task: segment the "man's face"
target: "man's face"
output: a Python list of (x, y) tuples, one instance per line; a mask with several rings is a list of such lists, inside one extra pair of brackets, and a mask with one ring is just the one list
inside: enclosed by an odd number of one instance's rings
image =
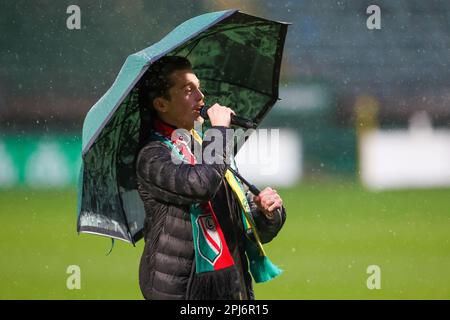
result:
[(204, 96), (200, 90), (200, 82), (192, 70), (187, 69), (185, 70), (177, 70), (170, 75), (170, 79), (173, 84), (169, 91), (170, 100), (165, 100), (166, 107), (166, 111), (163, 116), (164, 120), (170, 124), (172, 124), (179, 128), (184, 128), (188, 130), (192, 129), (194, 126), (194, 121), (203, 121), (199, 112), (204, 103)]

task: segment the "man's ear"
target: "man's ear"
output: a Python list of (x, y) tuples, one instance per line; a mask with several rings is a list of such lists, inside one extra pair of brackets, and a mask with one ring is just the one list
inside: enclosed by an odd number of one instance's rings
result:
[(167, 111), (168, 107), (167, 102), (167, 100), (162, 97), (158, 97), (153, 100), (153, 105), (156, 111), (162, 113), (168, 112)]

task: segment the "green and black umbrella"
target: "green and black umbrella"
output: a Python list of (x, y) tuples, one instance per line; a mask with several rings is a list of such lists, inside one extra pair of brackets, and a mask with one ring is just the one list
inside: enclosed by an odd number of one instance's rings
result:
[(148, 131), (144, 128), (142, 112), (144, 105), (149, 103), (144, 98), (146, 72), (151, 64), (163, 56), (174, 55), (187, 57), (192, 63), (194, 72), (201, 81), (207, 104), (219, 103), (233, 108), (238, 115), (251, 119), (258, 125), (266, 115), (278, 99), (278, 88), (280, 68), (287, 27), (286, 23), (273, 21), (245, 14), (236, 10), (228, 10), (205, 14), (191, 19), (178, 26), (160, 41), (151, 46), (128, 57), (111, 87), (88, 112), (83, 125), (82, 140), (82, 164), (79, 179), (78, 202), (78, 232), (97, 234), (134, 243), (142, 238), (145, 214), (143, 203), (138, 194), (135, 170), (135, 160), (139, 150), (142, 138)]

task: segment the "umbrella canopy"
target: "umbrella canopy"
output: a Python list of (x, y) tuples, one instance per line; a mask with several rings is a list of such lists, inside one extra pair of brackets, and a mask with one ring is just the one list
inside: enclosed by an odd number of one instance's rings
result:
[(135, 164), (142, 136), (147, 131), (143, 129), (141, 110), (143, 105), (150, 101), (143, 101), (143, 96), (145, 74), (151, 64), (165, 55), (175, 55), (187, 57), (193, 65), (193, 70), (202, 83), (206, 103), (211, 104), (216, 102), (232, 107), (238, 115), (248, 118), (259, 124), (277, 100), (279, 75), (283, 47), (288, 24), (256, 17), (232, 10), (205, 14), (191, 19), (180, 25), (160, 41), (153, 45), (128, 57), (111, 87), (88, 112), (83, 125), (82, 140), (82, 163), (79, 177), (78, 198), (78, 232), (99, 234), (133, 243), (142, 238), (145, 213), (143, 203), (137, 191)]

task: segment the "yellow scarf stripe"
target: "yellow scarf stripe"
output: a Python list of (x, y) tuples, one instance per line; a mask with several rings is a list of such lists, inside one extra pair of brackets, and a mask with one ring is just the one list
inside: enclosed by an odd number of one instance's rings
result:
[(244, 192), (238, 183), (236, 178), (231, 171), (227, 170), (225, 176), (227, 181), (238, 198), (239, 199), (239, 203), (243, 211), (246, 223), (250, 226), (255, 237), (256, 243), (257, 244), (262, 256), (266, 255), (263, 247), (260, 240), (259, 235), (255, 226), (252, 221), (253, 221), (249, 216), (251, 212)]

